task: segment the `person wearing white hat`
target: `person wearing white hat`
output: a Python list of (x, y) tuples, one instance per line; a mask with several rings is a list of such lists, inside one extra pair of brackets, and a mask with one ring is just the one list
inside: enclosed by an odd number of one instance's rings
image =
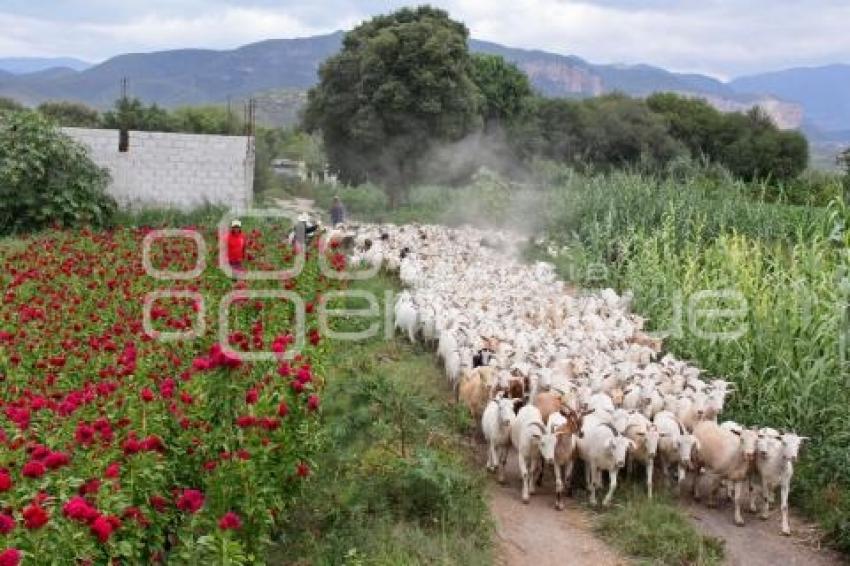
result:
[(319, 223), (310, 225), (310, 215), (306, 212), (302, 212), (297, 218), (294, 229), (294, 244), (297, 249), (305, 247), (305, 243), (310, 236), (319, 228)]
[(231, 227), (227, 237), (227, 242), (228, 260), (231, 266), (235, 269), (241, 269), (244, 258), (247, 245), (246, 237), (242, 231), (241, 221), (238, 219), (231, 220)]

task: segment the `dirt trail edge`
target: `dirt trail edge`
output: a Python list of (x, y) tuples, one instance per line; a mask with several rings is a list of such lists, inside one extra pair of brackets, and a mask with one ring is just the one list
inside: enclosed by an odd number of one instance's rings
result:
[[(574, 500), (568, 499), (566, 508), (561, 512), (554, 509), (553, 483), (550, 473), (529, 504), (523, 504), (520, 497), (518, 468), (516, 462), (516, 454), (512, 451), (508, 459), (505, 485), (499, 485), (494, 479), (489, 487), (490, 507), (496, 528), (495, 539), (497, 545), (496, 564), (503, 566), (564, 566), (616, 566), (630, 564), (628, 560), (597, 537), (592, 531), (590, 514), (577, 506)], [(482, 454), (480, 458), (482, 462), (486, 459)]]
[(719, 538), (725, 541), (726, 564), (731, 566), (830, 566), (848, 563), (840, 555), (827, 549), (820, 549), (813, 547), (810, 541), (814, 529), (798, 517), (791, 515), (792, 536), (784, 536), (779, 533), (779, 517), (776, 511), (772, 511), (768, 520), (762, 521), (757, 515), (745, 514), (745, 527), (736, 527), (732, 520), (732, 508), (727, 504), (714, 510), (693, 502), (680, 504), (679, 509), (689, 517), (694, 526), (702, 533)]

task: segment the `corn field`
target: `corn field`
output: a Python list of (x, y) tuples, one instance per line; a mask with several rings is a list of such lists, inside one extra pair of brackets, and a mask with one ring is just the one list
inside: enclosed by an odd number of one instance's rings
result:
[(748, 425), (775, 425), (812, 437), (795, 471), (793, 494), (796, 504), (821, 521), (831, 541), (850, 551), (850, 378), (848, 374), (848, 296), (850, 292), (850, 234), (845, 230), (850, 214), (839, 200), (822, 209), (760, 202), (747, 197), (743, 185), (701, 178), (662, 181), (625, 174), (603, 177), (564, 176), (548, 193), (546, 220), (550, 237), (567, 248), (555, 261), (563, 275), (584, 286), (611, 286), (634, 291), (634, 310), (649, 318), (648, 328), (666, 334), (665, 347), (678, 356), (695, 361), (710, 374), (734, 381), (738, 389), (723, 417)]

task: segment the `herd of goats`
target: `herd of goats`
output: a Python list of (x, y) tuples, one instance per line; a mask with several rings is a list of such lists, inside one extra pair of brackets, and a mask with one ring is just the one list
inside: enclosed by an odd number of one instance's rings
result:
[(351, 260), (357, 265), (396, 271), (405, 288), (395, 303), (395, 327), (410, 339), (435, 348), (449, 384), (472, 416), (488, 446), (487, 466), (504, 483), (504, 470), (511, 447), (515, 450), (522, 483), (522, 500), (527, 503), (546, 467), (555, 468), (555, 507), (562, 510), (576, 461), (582, 461), (590, 503), (597, 504), (596, 490), (603, 488), (603, 472), (607, 472), (610, 484), (602, 503), (608, 506), (616, 489), (619, 470), (643, 468), (649, 498), (656, 468), (667, 486), (674, 480), (676, 493), (686, 491), (715, 505), (719, 497), (732, 498), (736, 525), (744, 525), (741, 507), (745, 504), (766, 519), (777, 488), (780, 492), (781, 532), (789, 535), (788, 493), (803, 436), (768, 428), (749, 427), (717, 420), (734, 388), (730, 381), (701, 379), (699, 368), (661, 353), (662, 342), (643, 331), (644, 319), (629, 312), (630, 297), (607, 290), (579, 294), (557, 279), (551, 263), (528, 264), (517, 259), (517, 237), (501, 232), (419, 225), (359, 225), (356, 229)]

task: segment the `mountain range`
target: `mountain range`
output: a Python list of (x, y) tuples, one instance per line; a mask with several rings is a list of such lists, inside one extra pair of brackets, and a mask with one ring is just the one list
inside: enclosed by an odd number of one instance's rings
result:
[[(49, 60), (0, 59), (0, 96), (9, 96), (31, 106), (47, 100), (76, 100), (102, 109), (110, 106), (120, 95), (122, 78), (127, 76), (131, 95), (169, 107), (192, 104), (215, 103), (257, 96), (260, 101), (259, 117), (271, 123), (292, 123), (305, 99), (304, 91), (316, 83), (319, 64), (340, 49), (344, 32), (305, 38), (265, 40), (230, 50), (188, 49), (118, 55), (89, 68), (85, 62), (67, 59)], [(832, 141), (850, 140), (850, 65), (834, 65), (817, 68), (801, 68), (741, 77), (726, 83), (706, 75), (678, 73), (647, 65), (597, 65), (575, 56), (507, 47), (495, 43), (471, 40), (471, 51), (498, 54), (517, 64), (529, 77), (535, 89), (545, 96), (587, 97), (617, 90), (638, 97), (665, 90), (705, 99), (722, 110), (745, 110), (757, 104), (766, 110), (782, 128), (802, 128), (816, 138)], [(264, 113), (264, 103), (272, 105)]]
[(24, 57), (0, 58), (0, 75), (4, 73), (16, 75), (31, 73), (58, 67), (64, 67), (72, 69), (76, 71), (82, 71), (92, 66), (90, 63), (78, 59), (66, 57), (52, 58)]

